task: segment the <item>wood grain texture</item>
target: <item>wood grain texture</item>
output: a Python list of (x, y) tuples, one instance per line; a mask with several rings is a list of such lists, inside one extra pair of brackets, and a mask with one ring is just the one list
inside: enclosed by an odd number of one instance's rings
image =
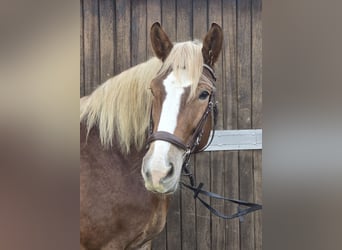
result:
[[(223, 98), (224, 106), (222, 111), (224, 114), (223, 122), (226, 129), (238, 129), (237, 118), (238, 111), (237, 88), (238, 88), (237, 81), (237, 39), (236, 4), (236, 0), (231, 0), (229, 1), (223, 1), (222, 12), (223, 10), (223, 26), (222, 26), (224, 34), (223, 61), (223, 81), (224, 79), (223, 90), (224, 95)], [(225, 171), (225, 189), (224, 196), (226, 197), (239, 198), (239, 170), (238, 151), (228, 151), (224, 153)], [(228, 250), (233, 249), (240, 249), (240, 228), (238, 219), (226, 220), (225, 239), (226, 243), (224, 249)], [(225, 203), (225, 214), (231, 214), (237, 211), (237, 206), (230, 203)]]
[[(224, 194), (225, 186), (225, 174), (224, 151), (211, 152), (211, 191), (220, 194)], [(224, 94), (223, 65), (223, 55), (222, 50), (215, 65), (215, 72), (217, 76), (216, 91), (216, 100), (218, 103), (218, 109), (219, 111), (217, 124), (216, 129), (224, 129), (224, 112), (221, 111), (224, 110), (224, 102), (223, 98)], [(225, 221), (218, 217), (212, 214), (211, 217), (211, 249), (225, 249)], [(208, 1), (208, 22), (210, 27), (212, 23), (216, 23), (222, 27), (222, 1), (217, 0)], [(211, 199), (211, 205), (221, 212), (225, 212), (224, 211), (225, 202), (221, 200)], [(225, 34), (224, 37), (225, 40)]]
[(131, 25), (131, 38), (132, 42), (131, 47), (131, 61), (132, 65), (136, 65), (143, 62), (147, 60), (147, 37), (146, 35), (149, 31), (146, 24), (147, 20), (146, 11), (146, 0), (131, 0), (132, 7), (131, 5), (132, 10)]
[(85, 94), (85, 89), (84, 70), (84, 20), (84, 7), (83, 0), (81, 0), (80, 3), (80, 20), (81, 18), (80, 27), (80, 97), (84, 96)]
[[(181, 193), (181, 233), (182, 237), (181, 245), (182, 249), (190, 249), (188, 250), (196, 249), (196, 244), (193, 243), (196, 242), (196, 230), (194, 230), (196, 227), (195, 203), (192, 192), (189, 192), (189, 190), (181, 188)], [(180, 42), (186, 41), (193, 40), (192, 33), (192, 0), (178, 0), (176, 4), (177, 17), (176, 24), (177, 29), (176, 32), (176, 40)], [(194, 162), (192, 157), (191, 162), (191, 172), (195, 171), (194, 170)]]
[(98, 1), (88, 0), (84, 0), (83, 4), (84, 8), (84, 39), (84, 94), (87, 95), (91, 93), (100, 83), (100, 61), (99, 22), (99, 10)]
[(176, 0), (162, 0), (161, 13), (162, 13), (161, 20), (162, 27), (164, 28), (168, 35), (170, 40), (173, 42), (176, 42), (176, 27), (177, 29), (176, 20), (177, 16), (176, 7)]
[[(252, 94), (253, 92), (252, 101), (252, 122), (253, 128), (262, 128), (262, 24), (261, 19), (262, 5), (261, 0), (257, 1), (252, 1)], [(253, 163), (254, 185), (254, 198), (255, 202), (262, 204), (262, 154), (261, 150), (255, 150), (253, 153)], [(254, 223), (255, 221), (254, 230), (254, 240), (255, 242), (254, 249), (258, 250), (262, 249), (262, 211), (257, 211), (254, 215)]]
[[(211, 248), (211, 219), (210, 212), (197, 200), (195, 205), (196, 211), (196, 240), (195, 244), (197, 250), (206, 250)], [(207, 0), (199, 0), (193, 2), (193, 38), (198, 39), (202, 42), (203, 39), (208, 30), (207, 11)], [(194, 171), (195, 177), (198, 184), (201, 182), (204, 183), (206, 189), (210, 189), (210, 152), (200, 153), (195, 156)], [(202, 197), (205, 202), (210, 203), (210, 199), (207, 197)]]
[(146, 9), (147, 17), (147, 32), (146, 36), (147, 38), (147, 49), (146, 54), (147, 52), (147, 58), (154, 56), (150, 39), (150, 29), (153, 23), (157, 22), (161, 23), (161, 0), (147, 0), (147, 5)]
[[(238, 128), (240, 129), (251, 128), (252, 124), (251, 122), (252, 116), (252, 98), (251, 67), (251, 0), (240, 0), (237, 5), (237, 40), (238, 44), (237, 59), (238, 94)], [(249, 201), (253, 201), (254, 196), (253, 171), (253, 153), (250, 151), (239, 151), (239, 167), (240, 171), (239, 175), (240, 187), (240, 198)], [(244, 221), (240, 223), (240, 243), (241, 249), (254, 249), (254, 216), (250, 214), (244, 217)]]
[(114, 27), (115, 13), (114, 2), (110, 0), (100, 0), (99, 3), (100, 27), (100, 63), (101, 83), (105, 82), (108, 79), (114, 76), (114, 60), (115, 56), (114, 51)]
[(115, 40), (116, 38), (115, 46), (116, 50), (115, 53), (116, 57), (115, 64), (115, 75), (131, 67), (131, 12), (131, 8), (130, 1), (122, 0), (116, 0), (116, 10), (115, 15), (116, 25), (116, 29)]
[[(217, 76), (217, 98), (219, 105), (218, 129), (239, 129), (262, 128), (262, 73), (261, 0), (157, 0), (94, 0), (81, 0), (80, 19), (80, 96), (91, 93), (96, 87), (110, 77), (153, 56), (149, 33), (151, 25), (156, 21), (160, 22), (172, 41), (183, 41), (195, 39), (202, 40), (213, 21), (222, 26), (224, 34), (223, 48), (215, 69)], [(245, 217), (243, 223), (236, 219), (227, 221), (217, 218), (198, 202), (193, 200), (191, 193), (187, 190), (178, 190), (172, 199), (165, 229), (152, 243), (152, 250), (177, 249), (229, 250), (262, 249), (262, 217), (259, 211)], [(203, 182), (205, 188), (231, 198), (238, 198), (262, 203), (262, 165), (261, 149), (252, 151), (228, 151), (200, 153), (191, 159), (192, 168), (198, 183)], [(214, 206), (227, 214), (235, 213), (238, 206), (218, 201), (212, 201), (208, 198), (203, 198)]]
[[(192, 192), (182, 187), (181, 192), (181, 211), (180, 209), (181, 217), (181, 245), (182, 249), (190, 249), (188, 250), (196, 249), (196, 244), (193, 243), (196, 242), (196, 226), (195, 205), (195, 201), (192, 196)], [(176, 26), (176, 40), (180, 42), (191, 40), (193, 40), (192, 31), (192, 0), (178, 0), (176, 3), (176, 11), (177, 15)], [(190, 163), (190, 167), (192, 174), (194, 171), (194, 160), (192, 156)]]

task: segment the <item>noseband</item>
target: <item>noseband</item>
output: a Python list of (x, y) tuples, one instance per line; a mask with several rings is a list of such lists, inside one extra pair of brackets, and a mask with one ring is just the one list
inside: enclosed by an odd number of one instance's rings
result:
[[(189, 159), (191, 154), (200, 152), (204, 150), (209, 146), (212, 141), (214, 134), (216, 122), (217, 111), (217, 107), (215, 99), (215, 93), (216, 92), (212, 91), (209, 97), (209, 101), (207, 107), (200, 120), (191, 138), (188, 143), (186, 143), (175, 135), (165, 131), (158, 131), (153, 134), (153, 126), (152, 113), (151, 111), (150, 125), (149, 136), (146, 142), (149, 146), (152, 141), (160, 140), (168, 142), (185, 151), (185, 163)], [(213, 126), (212, 130), (213, 132), (211, 138), (205, 147), (200, 149), (196, 149), (200, 142), (204, 132), (204, 127), (208, 117), (208, 116), (212, 112)], [(215, 73), (211, 67), (205, 64), (202, 66), (209, 71), (211, 77), (209, 77), (211, 81), (213, 86), (216, 79)]]

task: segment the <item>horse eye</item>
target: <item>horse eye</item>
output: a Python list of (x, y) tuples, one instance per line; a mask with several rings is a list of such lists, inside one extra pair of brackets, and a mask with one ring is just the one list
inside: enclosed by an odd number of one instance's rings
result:
[(209, 92), (207, 91), (202, 91), (199, 96), (199, 99), (204, 100), (209, 96)]

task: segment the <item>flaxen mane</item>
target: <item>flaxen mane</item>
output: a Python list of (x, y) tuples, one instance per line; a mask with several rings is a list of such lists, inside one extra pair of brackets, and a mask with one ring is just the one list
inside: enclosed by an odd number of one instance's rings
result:
[(192, 82), (189, 99), (194, 96), (203, 68), (202, 45), (197, 42), (185, 42), (176, 44), (163, 64), (158, 58), (153, 58), (147, 61), (129, 69), (108, 80), (97, 88), (93, 93), (80, 99), (80, 121), (86, 122), (88, 133), (94, 126), (98, 127), (102, 145), (106, 148), (112, 147), (114, 136), (121, 147), (123, 153), (129, 153), (131, 146), (135, 146), (139, 150), (143, 147), (146, 139), (146, 132), (149, 125), (150, 113), (152, 102), (152, 95), (149, 89), (151, 81), (159, 75), (163, 75), (171, 68), (177, 78), (183, 80), (187, 80)]

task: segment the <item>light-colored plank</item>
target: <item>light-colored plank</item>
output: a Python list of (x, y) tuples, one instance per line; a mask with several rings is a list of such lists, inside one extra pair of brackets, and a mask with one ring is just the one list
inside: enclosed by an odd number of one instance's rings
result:
[(262, 149), (262, 129), (253, 129), (247, 130), (219, 130), (215, 131), (215, 134), (212, 142), (205, 151), (214, 151), (235, 150), (243, 150)]

